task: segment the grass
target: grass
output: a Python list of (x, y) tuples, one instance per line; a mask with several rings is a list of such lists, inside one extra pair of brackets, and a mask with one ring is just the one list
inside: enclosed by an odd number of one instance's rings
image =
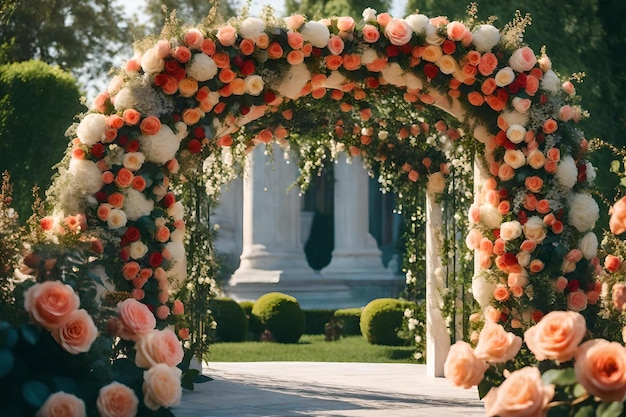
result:
[(324, 335), (303, 335), (298, 344), (284, 344), (264, 342), (215, 343), (211, 346), (206, 359), (210, 362), (249, 362), (272, 361), (342, 362), (391, 363), (411, 363), (414, 348), (409, 346), (390, 346), (372, 345), (362, 336), (349, 336), (333, 342), (324, 341)]

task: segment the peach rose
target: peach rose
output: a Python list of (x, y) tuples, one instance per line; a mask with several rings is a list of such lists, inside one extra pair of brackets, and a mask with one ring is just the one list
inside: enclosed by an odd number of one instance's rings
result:
[(505, 163), (509, 165), (514, 169), (518, 169), (526, 164), (526, 157), (522, 151), (518, 149), (506, 149), (503, 159)]
[(147, 407), (152, 410), (156, 410), (162, 407), (170, 407), (177, 406), (180, 402), (182, 395), (182, 389), (180, 381), (182, 371), (178, 368), (169, 366), (165, 364), (158, 364), (144, 372), (144, 381), (143, 386), (144, 402)]
[(454, 385), (468, 389), (479, 384), (482, 380), (485, 372), (489, 366), (485, 361), (481, 360), (476, 357), (472, 348), (467, 342), (461, 341), (457, 341), (450, 349), (444, 364), (444, 374), (447, 380)]
[(160, 363), (166, 364), (169, 366), (176, 366), (182, 361), (184, 352), (180, 343), (175, 333), (171, 330), (167, 328), (163, 330), (154, 330), (147, 334), (141, 336), (137, 342), (135, 347), (137, 352), (135, 360), (136, 366), (148, 369)]
[(567, 305), (568, 309), (577, 312), (585, 310), (587, 308), (588, 302), (587, 296), (585, 292), (581, 290), (570, 292), (567, 296)]
[(125, 188), (129, 187), (132, 182), (134, 175), (129, 169), (125, 168), (121, 168), (118, 172), (115, 179), (115, 184), (120, 188)]
[(172, 314), (176, 315), (180, 315), (184, 314), (184, 304), (179, 300), (175, 300), (173, 304), (172, 310)]
[(519, 73), (530, 71), (537, 63), (537, 59), (532, 49), (526, 46), (516, 49), (512, 55), (509, 60), (509, 64), (513, 70)]
[(140, 128), (143, 134), (150, 135), (156, 135), (159, 131), (161, 127), (161, 123), (159, 119), (155, 116), (148, 116), (142, 120), (140, 124)]
[(607, 255), (604, 261), (604, 266), (607, 271), (611, 273), (613, 273), (619, 270), (622, 264), (621, 260), (617, 257), (611, 254)]
[(528, 347), (539, 361), (548, 360), (553, 360), (561, 362), (566, 362), (573, 358), (578, 346), (585, 336), (587, 329), (584, 317), (578, 313), (573, 311), (552, 311), (543, 317), (539, 323), (525, 331), (524, 340)]
[(401, 46), (405, 45), (410, 41), (413, 34), (413, 31), (411, 27), (404, 19), (393, 18), (386, 24), (384, 32), (385, 36), (389, 39), (390, 43), (397, 46)]
[(529, 153), (527, 157), (527, 161), (528, 165), (532, 167), (534, 169), (538, 169), (542, 168), (545, 164), (546, 159), (545, 158), (544, 154), (540, 150), (536, 149)]
[(184, 78), (178, 82), (178, 89), (181, 96), (188, 98), (193, 96), (197, 91), (199, 87), (197, 79), (190, 78), (186, 77), (188, 78)]
[(342, 16), (337, 19), (337, 28), (341, 31), (345, 32), (349, 32), (354, 30), (356, 24), (353, 18), (349, 16)]
[(550, 118), (543, 123), (542, 129), (543, 133), (548, 134), (554, 133), (558, 128), (558, 124), (554, 119)]
[(586, 342), (581, 345), (576, 352), (574, 368), (577, 381), (586, 389), (589, 394), (599, 397), (603, 402), (624, 401), (626, 394), (626, 351), (620, 343), (612, 342), (602, 339), (594, 339)]
[(56, 329), (62, 326), (72, 313), (80, 307), (80, 298), (74, 291), (71, 286), (64, 284), (60, 281), (46, 281), (34, 285), (27, 290), (24, 295), (24, 308), (35, 322), (48, 330)]
[(540, 243), (546, 238), (547, 234), (543, 221), (537, 216), (531, 216), (528, 220), (523, 226), (523, 230), (524, 234), (527, 239), (535, 241), (536, 243)]
[(374, 43), (378, 41), (380, 37), (380, 33), (376, 27), (372, 25), (368, 24), (367, 24), (363, 27), (362, 32), (363, 40), (368, 43)]
[(541, 374), (538, 368), (534, 367), (525, 367), (510, 374), (506, 380), (497, 388), (492, 388), (484, 398), (485, 410), (487, 416), (514, 417), (531, 417), (544, 415), (546, 406), (554, 396), (555, 392), (555, 385), (544, 385), (541, 379)]
[(528, 190), (534, 193), (539, 193), (541, 190), (543, 186), (543, 181), (540, 177), (536, 176), (530, 176), (525, 178), (525, 185)]
[(292, 15), (285, 18), (285, 23), (288, 29), (294, 31), (298, 29), (304, 24), (305, 20), (305, 16), (300, 14), (294, 14), (296, 15)]
[(277, 42), (272, 42), (269, 46), (267, 51), (268, 53), (269, 58), (273, 59), (277, 59), (282, 57), (284, 51), (283, 50), (282, 46)]
[(133, 390), (123, 384), (114, 381), (100, 389), (96, 404), (100, 417), (133, 417), (137, 414), (138, 404), (138, 399)]
[(422, 52), (421, 56), (423, 60), (430, 62), (436, 62), (443, 56), (443, 52), (440, 46), (434, 45), (428, 45)]
[(479, 336), (478, 342), (475, 351), (476, 357), (487, 362), (502, 363), (509, 361), (516, 356), (521, 347), (522, 341), (521, 337), (517, 336), (511, 332), (507, 332), (501, 325), (490, 322), (486, 322)]
[(121, 330), (118, 336), (127, 340), (136, 340), (139, 335), (143, 335), (151, 333), (154, 329), (156, 325), (156, 320), (153, 314), (145, 304), (141, 303), (134, 299), (127, 299), (117, 304), (116, 311), (119, 317), (121, 325)]
[(623, 197), (618, 201), (610, 208), (609, 213), (611, 216), (609, 222), (609, 227), (612, 233), (616, 235), (619, 235), (626, 232), (626, 197)]
[(498, 167), (498, 177), (503, 181), (508, 181), (514, 178), (515, 174), (514, 168), (510, 165), (506, 163), (504, 163)]
[(330, 53), (334, 55), (339, 55), (343, 52), (344, 48), (344, 42), (342, 38), (338, 36), (334, 35), (332, 35), (329, 40), (328, 43), (327, 47)]
[(466, 30), (467, 30), (464, 24), (457, 21), (453, 21), (448, 24), (446, 30), (448, 38), (454, 41), (461, 41), (465, 35)]
[[(480, 61), (478, 65), (478, 70), (483, 76), (487, 76), (491, 75), (494, 71), (498, 64), (498, 60), (496, 56), (491, 52), (487, 52), (481, 56)], [(490, 93), (484, 93), (487, 94), (492, 94)]]
[(498, 284), (494, 290), (493, 294), (494, 298), (496, 301), (503, 302), (509, 299), (510, 295), (510, 294), (505, 284)]
[(216, 36), (219, 41), (222, 45), (227, 47), (232, 46), (235, 42), (237, 38), (237, 32), (235, 28), (229, 25), (227, 25), (219, 28)]
[(50, 395), (37, 413), (35, 417), (86, 417), (86, 410), (84, 401), (76, 396), (60, 391)]
[(64, 324), (59, 328), (52, 331), (52, 336), (63, 349), (72, 354), (76, 354), (88, 352), (91, 346), (95, 340), (98, 334), (98, 330), (89, 314), (83, 309), (72, 311)]
[(514, 240), (521, 236), (522, 232), (522, 225), (517, 221), (512, 221), (508, 222), (504, 222), (500, 227), (500, 238), (506, 241)]

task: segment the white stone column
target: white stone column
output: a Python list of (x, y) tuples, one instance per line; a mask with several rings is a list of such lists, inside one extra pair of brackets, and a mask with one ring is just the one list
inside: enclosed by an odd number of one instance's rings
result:
[(215, 249), (218, 254), (226, 257), (227, 267), (231, 270), (238, 268), (240, 260), (239, 259), (242, 251), (243, 219), (243, 182), (242, 178), (236, 178), (222, 188), (219, 199), (219, 204), (216, 208), (211, 220), (213, 224), (218, 226), (217, 236), (215, 242)]
[(426, 361), (427, 375), (433, 377), (444, 377), (443, 366), (450, 348), (450, 337), (446, 327), (446, 324), (441, 312), (443, 283), (443, 272), (441, 256), (442, 209), (440, 204), (436, 202), (434, 196), (427, 195), (426, 202), (426, 328)]

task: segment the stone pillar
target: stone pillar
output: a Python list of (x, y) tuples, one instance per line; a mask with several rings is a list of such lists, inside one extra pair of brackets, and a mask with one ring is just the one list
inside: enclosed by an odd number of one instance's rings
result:
[(215, 242), (215, 249), (218, 254), (225, 257), (227, 265), (225, 267), (232, 271), (239, 267), (239, 257), (242, 251), (242, 236), (243, 232), (242, 228), (243, 214), (243, 182), (242, 178), (235, 178), (228, 184), (224, 186), (220, 194), (219, 203), (212, 218), (212, 223), (218, 226), (217, 236)]
[(427, 375), (431, 377), (440, 377), (444, 376), (443, 366), (450, 348), (450, 337), (447, 330), (446, 324), (441, 312), (442, 298), (442, 291), (444, 287), (443, 278), (444, 273), (441, 260), (442, 209), (440, 204), (436, 202), (433, 196), (427, 194), (426, 205), (426, 332), (426, 361)]

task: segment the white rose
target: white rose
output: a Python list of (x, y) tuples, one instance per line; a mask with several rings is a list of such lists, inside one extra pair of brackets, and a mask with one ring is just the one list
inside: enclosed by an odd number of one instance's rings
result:
[(262, 19), (254, 17), (248, 17), (241, 22), (239, 32), (243, 38), (256, 39), (261, 33), (265, 31), (266, 25)]
[(130, 244), (130, 257), (136, 260), (138, 260), (142, 258), (147, 254), (148, 250), (148, 248), (143, 242), (139, 241), (135, 241)]
[(176, 289), (184, 282), (187, 277), (186, 258), (186, 254), (183, 242), (180, 242), (171, 241), (166, 244), (165, 248), (169, 251), (171, 258), (170, 262), (174, 265), (167, 271), (167, 273), (173, 288)]
[(107, 220), (107, 224), (110, 229), (117, 229), (126, 226), (127, 218), (125, 212), (119, 209), (112, 209), (109, 216)]
[(530, 48), (526, 47), (522, 47), (513, 52), (513, 53), (509, 60), (509, 64), (516, 72), (520, 73), (530, 71), (534, 67), (537, 62), (536, 57)]
[(145, 155), (140, 152), (131, 152), (124, 154), (122, 163), (124, 167), (132, 171), (136, 171), (140, 169), (143, 164), (145, 160)]
[(369, 7), (364, 10), (362, 14), (364, 22), (366, 23), (371, 22), (376, 22), (376, 15), (377, 11), (374, 9)]
[(428, 16), (421, 14), (412, 14), (405, 18), (406, 21), (416, 34), (421, 35), (429, 35), (435, 32), (436, 28), (431, 24)]
[(483, 308), (490, 305), (492, 298), (493, 291), (497, 287), (494, 283), (489, 281), (486, 277), (480, 276), (474, 276), (472, 280), (472, 293), (474, 298), (479, 304)]
[(510, 84), (514, 81), (516, 77), (513, 69), (507, 66), (501, 69), (496, 73), (495, 77), (496, 85), (500, 87), (506, 86)]
[(537, 216), (531, 216), (528, 220), (523, 226), (523, 231), (526, 238), (533, 241), (537, 243), (541, 243), (545, 239), (547, 234), (546, 230), (546, 226), (543, 222), (542, 219)]
[(526, 130), (523, 126), (516, 124), (514, 124), (509, 126), (506, 133), (508, 139), (512, 142), (516, 144), (520, 143), (525, 140)]
[(502, 220), (502, 215), (498, 212), (497, 208), (489, 204), (485, 204), (480, 207), (480, 222), (488, 228), (491, 229), (495, 229), (500, 227)]
[(141, 66), (146, 74), (156, 74), (161, 73), (164, 69), (164, 59), (158, 57), (157, 49), (154, 47), (147, 50), (143, 55), (141, 59)]
[(124, 192), (124, 210), (128, 219), (134, 221), (135, 221), (142, 217), (150, 214), (154, 208), (154, 201), (143, 193), (131, 188), (127, 188)]
[(446, 180), (441, 172), (436, 172), (428, 176), (428, 180), (427, 189), (429, 193), (433, 194), (437, 194), (441, 193), (445, 190), (446, 186)]
[(568, 189), (570, 189), (575, 185), (577, 181), (578, 170), (576, 164), (574, 160), (571, 156), (567, 155), (561, 159), (559, 163), (556, 171), (555, 176), (560, 185)]
[(310, 42), (314, 46), (319, 48), (323, 48), (327, 46), (328, 41), (330, 37), (330, 32), (327, 26), (320, 22), (316, 21), (310, 21), (305, 23), (300, 33), (301, 33), (302, 37), (305, 42)]
[(584, 257), (589, 260), (595, 258), (598, 253), (598, 239), (595, 233), (589, 232), (581, 239), (579, 243), (579, 247)]
[(500, 229), (500, 238), (506, 241), (510, 241), (516, 239), (522, 235), (522, 228), (521, 224), (517, 221), (508, 221), (510, 222), (505, 222), (501, 224)]
[(379, 56), (377, 52), (377, 51), (370, 47), (365, 47), (361, 55), (361, 62), (365, 65), (371, 64), (373, 62), (380, 57)]
[(514, 149), (506, 150), (503, 159), (505, 163), (509, 165), (514, 169), (518, 169), (526, 164), (526, 157), (521, 150)]
[(90, 113), (83, 118), (77, 128), (76, 134), (81, 143), (91, 146), (98, 142), (100, 142), (104, 135), (107, 128), (107, 117), (102, 114)]
[(453, 73), (459, 69), (457, 61), (453, 57), (449, 55), (444, 55), (438, 60), (437, 64), (441, 72), (448, 75)]
[(472, 42), (476, 48), (477, 51), (482, 52), (488, 52), (498, 43), (500, 39), (500, 35), (499, 30), (495, 27), (491, 25), (483, 24), (485, 25), (479, 25), (472, 33), (473, 37)]
[(583, 193), (576, 193), (568, 199), (569, 207), (568, 222), (580, 232), (585, 232), (591, 230), (594, 226), (599, 217), (599, 207), (596, 201), (589, 194)]
[(218, 72), (217, 66), (212, 58), (208, 56), (203, 53), (198, 53), (193, 55), (192, 59), (191, 59), (186, 68), (187, 76), (201, 82), (213, 79)]
[(516, 257), (520, 266), (525, 267), (529, 266), (531, 256), (529, 252), (521, 251), (516, 255)]
[(251, 75), (245, 78), (245, 85), (246, 93), (254, 96), (258, 96), (263, 90), (264, 86), (264, 82), (261, 76), (257, 75)]
[(556, 94), (560, 91), (561, 85), (558, 75), (552, 70), (547, 70), (544, 74), (542, 79), (540, 83), (540, 89)]
[(102, 172), (94, 162), (89, 160), (70, 159), (68, 172), (72, 175), (77, 188), (89, 194), (94, 194), (100, 190), (104, 186), (104, 182), (102, 180)]

